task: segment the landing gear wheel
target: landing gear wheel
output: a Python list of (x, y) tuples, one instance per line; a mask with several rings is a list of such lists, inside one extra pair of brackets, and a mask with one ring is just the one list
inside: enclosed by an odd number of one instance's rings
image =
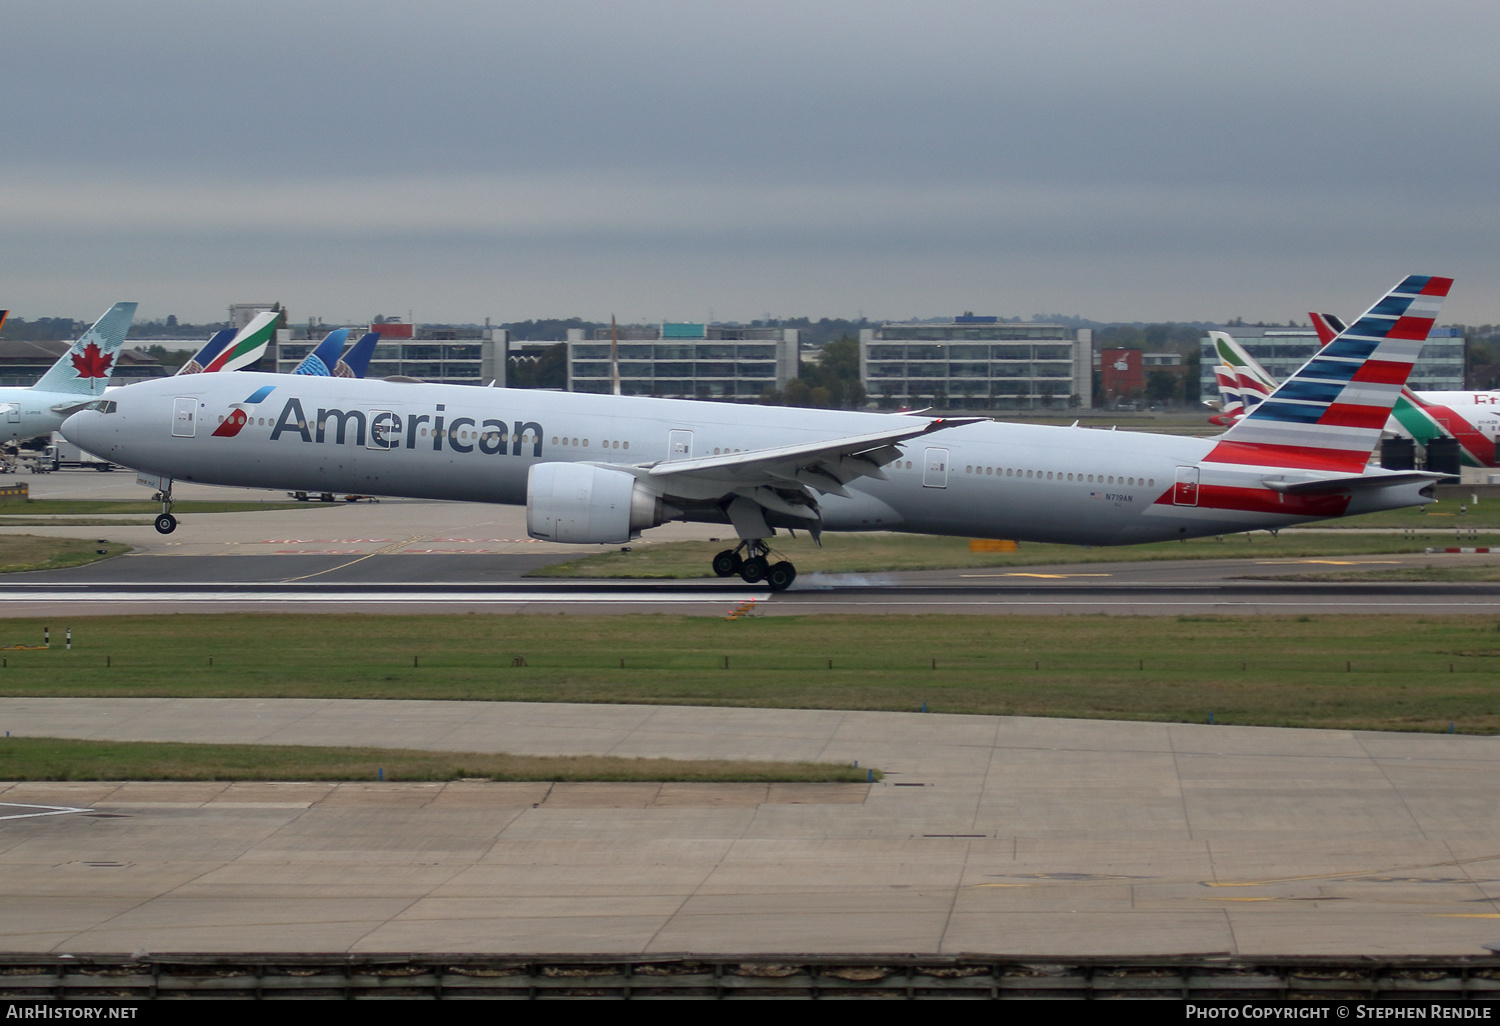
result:
[(156, 530), (162, 534), (169, 534), (176, 530), (177, 524), (177, 519), (172, 513), (162, 513), (155, 520), (154, 525)]
[(743, 560), (734, 550), (724, 550), (715, 556), (712, 561), (712, 567), (715, 575), (722, 578), (733, 576), (741, 571)]
[(756, 584), (764, 579), (769, 571), (768, 561), (762, 556), (755, 556), (749, 559), (745, 560), (740, 570), (740, 575), (743, 581), (748, 584)]
[(794, 565), (788, 561), (780, 561), (770, 566), (766, 576), (766, 581), (772, 591), (777, 592), (784, 591), (792, 584), (796, 577), (796, 571)]

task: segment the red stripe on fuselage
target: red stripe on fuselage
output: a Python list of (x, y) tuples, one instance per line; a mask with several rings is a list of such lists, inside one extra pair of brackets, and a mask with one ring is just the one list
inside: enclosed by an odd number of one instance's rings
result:
[(1269, 443), (1222, 441), (1205, 457), (1205, 461), (1248, 465), (1353, 472), (1360, 472), (1368, 462), (1370, 452)]
[[(1197, 507), (1181, 507), (1245, 512), (1252, 512), (1304, 517), (1337, 517), (1345, 514), (1351, 497), (1348, 493), (1335, 494), (1301, 495), (1278, 493), (1266, 488), (1247, 488), (1206, 484), (1199, 484)], [(1156, 505), (1173, 506), (1173, 491), (1169, 490), (1156, 501)]]

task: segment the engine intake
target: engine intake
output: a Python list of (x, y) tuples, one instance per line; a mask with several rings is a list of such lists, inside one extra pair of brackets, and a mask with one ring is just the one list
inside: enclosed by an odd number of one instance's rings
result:
[(676, 512), (629, 473), (586, 464), (550, 462), (533, 465), (528, 472), (527, 505), (527, 527), (530, 537), (552, 541), (585, 544), (619, 544), (637, 537), (640, 531), (661, 524)]

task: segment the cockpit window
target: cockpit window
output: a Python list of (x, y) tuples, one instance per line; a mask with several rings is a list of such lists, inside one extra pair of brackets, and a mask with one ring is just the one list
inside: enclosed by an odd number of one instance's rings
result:
[(116, 412), (117, 406), (116, 402), (111, 400), (97, 400), (88, 404), (85, 409), (106, 414), (112, 414)]

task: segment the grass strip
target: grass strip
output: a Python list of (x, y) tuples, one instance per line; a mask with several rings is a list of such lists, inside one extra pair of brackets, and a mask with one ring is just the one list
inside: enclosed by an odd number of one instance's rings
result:
[(0, 534), (0, 573), (6, 573), (58, 569), (91, 563), (130, 551), (130, 545), (100, 540)]
[[(970, 552), (968, 539), (891, 533), (824, 534), (820, 548), (807, 536), (774, 539), (776, 552), (795, 563), (801, 580), (813, 574), (864, 574), (924, 569), (985, 568), (1177, 560), (1238, 559), (1272, 559), (1424, 552), (1428, 547), (1500, 545), (1500, 534), (1459, 535), (1452, 531), (1375, 533), (1285, 532), (1276, 537), (1264, 532), (1106, 548), (1022, 542), (1014, 553)], [(681, 579), (710, 577), (712, 555), (736, 544), (728, 538), (719, 542), (683, 542), (629, 546), (629, 551), (601, 553), (533, 570), (526, 576), (538, 578), (596, 578)]]
[(862, 782), (882, 778), (881, 771), (833, 764), (736, 760), (686, 760), (589, 756), (521, 756), (502, 753), (446, 752), (374, 748), (94, 741), (10, 736), (0, 740), (0, 781), (162, 780), (191, 781), (347, 781), (384, 779), (388, 781), (447, 781), (465, 779), (509, 781), (772, 782)]
[[(575, 702), (882, 710), (1204, 722), (1379, 730), (1500, 732), (1500, 622), (1489, 616), (879, 616), (749, 617), (737, 620), (669, 615), (616, 616), (180, 615), (53, 619), (51, 650), (0, 652), (0, 696), (271, 697)], [(42, 620), (0, 620), (0, 646), (42, 642)], [(73, 628), (72, 651), (59, 645), (64, 626)]]

